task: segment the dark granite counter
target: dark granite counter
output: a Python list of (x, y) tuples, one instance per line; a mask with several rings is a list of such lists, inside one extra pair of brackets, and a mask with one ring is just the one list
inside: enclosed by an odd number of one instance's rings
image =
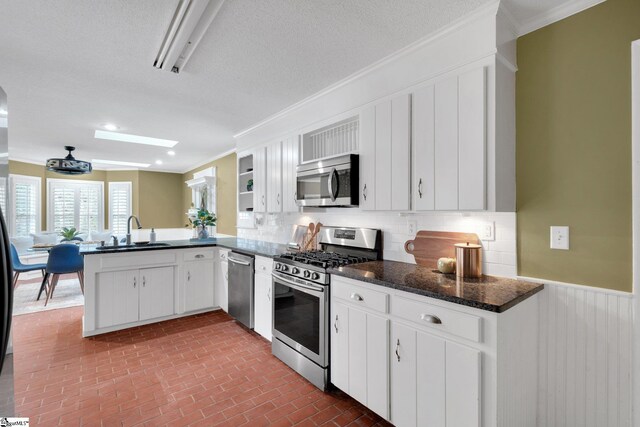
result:
[(428, 268), (406, 263), (391, 261), (373, 261), (364, 263), (346, 266), (328, 270), (331, 274), (349, 278), (446, 301), (493, 312), (503, 312), (512, 307), (543, 289), (544, 285), (527, 282), (513, 279), (488, 276), (476, 279), (458, 279), (455, 274), (443, 274)]
[(245, 254), (263, 256), (272, 258), (280, 254), (287, 252), (287, 246), (268, 242), (245, 239), (233, 238), (211, 238), (202, 240), (182, 240), (160, 241), (153, 245), (130, 247), (107, 247), (107, 249), (100, 249), (94, 245), (81, 245), (81, 253), (85, 255), (118, 253), (174, 249), (183, 249), (203, 247), (213, 247), (217, 246), (222, 247)]

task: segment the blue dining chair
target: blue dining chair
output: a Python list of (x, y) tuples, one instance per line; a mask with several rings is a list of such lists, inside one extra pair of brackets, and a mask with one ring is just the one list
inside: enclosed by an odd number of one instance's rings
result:
[(41, 263), (39, 264), (23, 264), (20, 259), (16, 248), (12, 242), (11, 244), (11, 259), (12, 267), (14, 272), (13, 283), (13, 287), (15, 288), (20, 274), (23, 273), (39, 270), (41, 271), (44, 277), (45, 275), (46, 264)]
[(84, 264), (82, 255), (80, 255), (78, 246), (74, 244), (60, 244), (51, 248), (45, 271), (45, 280), (49, 279), (50, 281), (47, 291), (47, 296), (45, 302), (45, 307), (50, 299), (53, 297), (53, 293), (58, 282), (60, 275), (73, 273), (77, 273), (83, 295), (84, 293), (84, 277), (83, 272)]

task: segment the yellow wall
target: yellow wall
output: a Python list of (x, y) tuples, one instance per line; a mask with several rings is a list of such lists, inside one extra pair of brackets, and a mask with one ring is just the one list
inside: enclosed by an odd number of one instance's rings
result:
[(11, 174), (34, 176), (41, 178), (41, 229), (46, 231), (46, 179), (69, 179), (93, 181), (100, 181), (104, 183), (105, 229), (108, 229), (108, 182), (132, 182), (132, 212), (140, 218), (143, 228), (176, 228), (184, 226), (182, 207), (183, 188), (184, 184), (182, 174), (140, 171), (112, 171), (94, 170), (91, 174), (76, 176), (62, 175), (47, 171), (44, 166), (14, 161), (9, 161), (9, 169)]
[[(522, 37), (518, 41), (517, 106), (517, 214), (518, 263), (520, 275), (628, 291), (632, 291), (631, 129), (631, 42), (640, 38), (640, 0), (609, 0), (597, 6)], [(549, 229), (550, 225), (568, 225), (570, 229), (570, 251), (549, 250)]]
[[(210, 167), (216, 167), (217, 182), (217, 214), (218, 218), (217, 229), (219, 233), (231, 235), (236, 235), (237, 205), (237, 158), (235, 152), (219, 159), (201, 166), (188, 172), (183, 175), (183, 182), (193, 178), (194, 173)], [(191, 190), (185, 186), (183, 192), (183, 219), (186, 223), (186, 217), (184, 214), (190, 207), (192, 196)]]

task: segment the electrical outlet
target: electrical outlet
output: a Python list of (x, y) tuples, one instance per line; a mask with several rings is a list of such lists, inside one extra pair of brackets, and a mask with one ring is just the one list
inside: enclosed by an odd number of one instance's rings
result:
[(480, 239), (484, 241), (494, 241), (495, 239), (495, 222), (491, 221), (490, 222), (486, 222), (481, 225), (480, 234)]
[(407, 233), (412, 236), (416, 234), (417, 230), (417, 222), (414, 220), (408, 220), (407, 223)]
[(552, 249), (569, 250), (569, 226), (550, 226), (550, 248)]

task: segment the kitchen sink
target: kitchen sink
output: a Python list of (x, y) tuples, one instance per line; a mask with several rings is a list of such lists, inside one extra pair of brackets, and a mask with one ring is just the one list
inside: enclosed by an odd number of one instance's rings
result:
[(111, 245), (105, 246), (97, 246), (96, 249), (103, 251), (116, 251), (122, 249), (142, 249), (150, 247), (169, 247), (170, 245), (169, 243), (158, 242), (154, 243), (141, 243), (128, 245), (110, 246)]

